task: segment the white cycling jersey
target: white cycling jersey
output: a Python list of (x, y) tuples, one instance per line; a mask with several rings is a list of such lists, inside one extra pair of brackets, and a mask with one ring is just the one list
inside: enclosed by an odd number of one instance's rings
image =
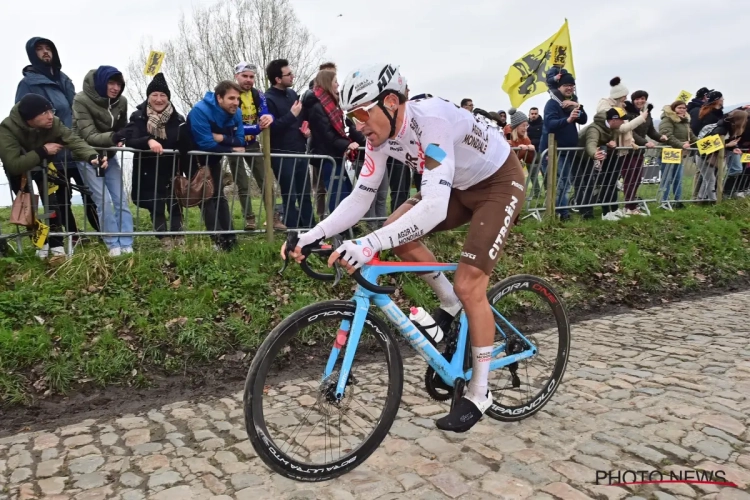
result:
[(315, 237), (324, 238), (341, 233), (356, 224), (368, 211), (386, 172), (386, 162), (389, 157), (399, 160), (422, 176), (421, 201), (395, 222), (376, 231), (367, 237), (377, 236), (380, 249), (393, 248), (422, 237), (446, 218), (451, 188), (466, 190), (491, 176), (505, 163), (512, 149), (498, 129), (491, 127), (485, 119), (440, 98), (432, 97), (422, 100), (408, 101), (405, 106), (403, 125), (394, 138), (373, 149), (368, 140), (363, 168), (351, 195), (344, 199), (329, 216), (318, 225)]

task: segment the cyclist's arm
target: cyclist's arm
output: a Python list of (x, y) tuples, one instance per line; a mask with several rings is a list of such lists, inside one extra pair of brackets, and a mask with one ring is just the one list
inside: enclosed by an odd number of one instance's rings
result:
[(441, 122), (443, 126), (437, 126), (433, 123), (430, 129), (423, 128), (421, 143), (424, 149), (425, 159), (425, 166), (422, 178), (421, 192), (421, 201), (397, 220), (373, 233), (380, 242), (381, 250), (393, 248), (418, 239), (426, 234), (446, 218), (455, 168), (454, 146), (450, 134), (449, 124)]
[(314, 239), (326, 238), (349, 229), (362, 219), (369, 210), (385, 173), (387, 154), (367, 149), (365, 157), (365, 163), (352, 193), (343, 200), (327, 218), (319, 223), (311, 232)]

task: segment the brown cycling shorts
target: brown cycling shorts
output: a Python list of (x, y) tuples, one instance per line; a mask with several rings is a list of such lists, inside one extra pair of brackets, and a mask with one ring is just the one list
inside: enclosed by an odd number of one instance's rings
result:
[[(525, 200), (525, 179), (521, 163), (516, 155), (511, 152), (506, 161), (493, 175), (466, 190), (451, 189), (447, 217), (428, 234), (453, 229), (470, 222), (469, 229), (461, 254), (460, 262), (476, 267), (490, 275), (500, 256), (510, 230), (521, 211)], [(421, 200), (421, 194), (417, 194), (408, 200), (404, 203), (414, 206)]]

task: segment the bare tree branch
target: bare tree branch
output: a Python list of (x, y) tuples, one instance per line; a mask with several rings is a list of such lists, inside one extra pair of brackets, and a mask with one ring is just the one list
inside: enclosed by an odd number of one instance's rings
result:
[(264, 69), (271, 60), (281, 58), (289, 60), (295, 74), (295, 89), (304, 89), (318, 71), (325, 49), (300, 21), (288, 0), (218, 0), (212, 5), (194, 8), (189, 18), (183, 15), (178, 22), (179, 35), (156, 47), (149, 38), (143, 40), (137, 54), (129, 62), (127, 70), (128, 82), (128, 96), (136, 103), (143, 101), (150, 78), (143, 75), (143, 67), (150, 49), (166, 52), (162, 69), (172, 92), (172, 100), (178, 111), (187, 112), (222, 80), (233, 78), (233, 66), (243, 60), (256, 64), (259, 69), (256, 78), (258, 87), (264, 90), (269, 86)]

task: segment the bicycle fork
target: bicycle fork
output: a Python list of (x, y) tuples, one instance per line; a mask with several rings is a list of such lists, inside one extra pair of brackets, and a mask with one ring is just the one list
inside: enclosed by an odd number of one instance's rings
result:
[(332, 403), (339, 402), (344, 397), (346, 386), (352, 383), (356, 383), (356, 378), (351, 375), (351, 368), (361, 335), (369, 308), (369, 302), (363, 298), (355, 297), (356, 311), (352, 321), (346, 320), (342, 321), (332, 347), (321, 382), (325, 382), (334, 372), (341, 349), (345, 347), (344, 356), (340, 363), (339, 374), (334, 391), (330, 391), (327, 396)]

